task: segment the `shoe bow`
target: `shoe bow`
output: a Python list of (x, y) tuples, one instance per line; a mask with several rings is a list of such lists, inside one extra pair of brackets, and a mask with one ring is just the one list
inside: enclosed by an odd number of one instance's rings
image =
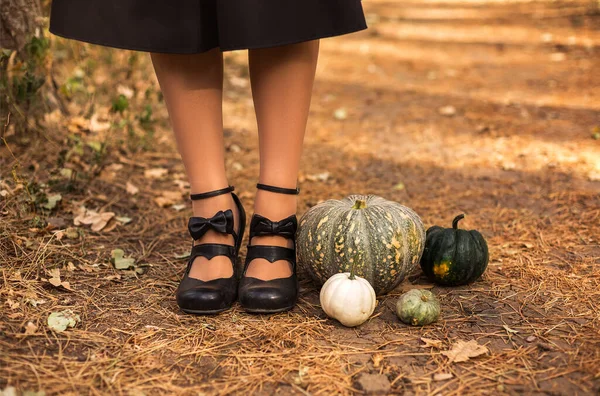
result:
[(218, 232), (223, 233), (233, 234), (233, 221), (234, 223), (233, 213), (230, 209), (224, 212), (222, 211), (217, 212), (212, 218), (196, 217), (190, 217), (188, 224), (188, 229), (190, 234), (194, 240), (200, 239), (208, 230), (212, 229)]
[(297, 227), (297, 221), (294, 215), (280, 221), (273, 221), (258, 214), (254, 214), (250, 226), (253, 236), (275, 235), (290, 238), (294, 238)]

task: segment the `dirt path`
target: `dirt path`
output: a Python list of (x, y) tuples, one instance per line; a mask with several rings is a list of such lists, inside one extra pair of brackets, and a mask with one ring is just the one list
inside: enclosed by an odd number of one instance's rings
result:
[[(482, 280), (466, 288), (432, 288), (443, 304), (443, 318), (435, 325), (410, 329), (397, 320), (392, 310), (399, 293), (414, 287), (431, 287), (418, 270), (394, 292), (380, 299), (373, 318), (357, 329), (348, 329), (326, 318), (319, 306), (316, 287), (303, 276), (300, 304), (292, 312), (273, 316), (248, 316), (237, 308), (216, 317), (192, 317), (179, 313), (172, 295), (186, 263), (180, 256), (190, 248), (185, 226), (189, 212), (185, 199), (184, 173), (171, 139), (164, 108), (147, 57), (55, 40), (54, 61), (61, 84), (72, 81), (76, 67), (83, 71), (83, 91), (71, 95), (69, 119), (47, 115), (45, 138), (27, 142), (15, 138), (8, 143), (20, 164), (15, 174), (49, 195), (60, 190), (62, 199), (55, 210), (34, 213), (24, 204), (25, 190), (16, 190), (10, 171), (16, 163), (3, 145), (0, 149), (2, 188), (9, 192), (0, 203), (3, 228), (0, 232), (0, 300), (0, 385), (55, 394), (274, 394), (392, 393), (397, 394), (597, 394), (600, 390), (600, 155), (600, 141), (591, 137), (600, 122), (600, 14), (590, 12), (593, 1), (414, 1), (368, 0), (365, 4), (371, 28), (358, 34), (324, 41), (302, 168), (300, 215), (319, 201), (355, 193), (374, 193), (412, 207), (427, 225), (448, 225), (456, 214), (467, 213), (463, 227), (480, 229), (490, 244), (490, 266)], [(228, 54), (225, 109), (229, 172), (248, 209), (258, 171), (257, 144), (244, 52)], [(100, 233), (80, 224), (73, 238), (53, 232), (71, 227), (80, 206), (131, 218), (130, 222), (111, 220)], [(491, 352), (464, 363), (450, 363), (442, 353), (459, 340), (475, 339)], [(48, 313), (68, 308), (80, 315), (81, 323), (58, 336), (46, 327)], [(115, 270), (108, 260), (116, 247), (148, 267), (143, 275)], [(118, 128), (100, 125), (118, 91), (131, 97), (129, 110), (110, 119)], [(72, 291), (50, 285), (48, 273), (57, 267)], [(153, 135), (140, 129), (146, 105), (153, 109)], [(78, 170), (81, 179), (65, 179), (65, 168)], [(96, 151), (94, 141), (107, 143), (105, 151)], [(440, 341), (429, 347), (422, 338)], [(148, 140), (153, 143), (145, 150), (138, 149)], [(164, 208), (154, 200), (162, 194)]]

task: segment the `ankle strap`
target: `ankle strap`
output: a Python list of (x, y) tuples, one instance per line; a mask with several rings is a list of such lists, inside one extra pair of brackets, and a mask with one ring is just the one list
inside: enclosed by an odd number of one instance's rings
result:
[(285, 188), (258, 183), (256, 186), (259, 190), (260, 189), (276, 193), (286, 194), (293, 195), (298, 195), (300, 192), (299, 188)]
[(201, 193), (195, 194), (191, 194), (190, 197), (191, 200), (199, 200), (213, 197), (221, 195), (232, 192), (235, 190), (234, 186), (228, 186), (228, 187), (217, 190)]

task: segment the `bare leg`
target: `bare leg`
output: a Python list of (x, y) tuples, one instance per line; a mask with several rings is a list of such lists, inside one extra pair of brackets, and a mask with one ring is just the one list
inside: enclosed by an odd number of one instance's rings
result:
[[(250, 50), (249, 55), (250, 76), (259, 134), (260, 158), (260, 171), (259, 182), (266, 184), (289, 188), (296, 187), (303, 142), (307, 121), (319, 49), (319, 41), (310, 41), (297, 44), (273, 48)], [(254, 211), (274, 221), (278, 221), (297, 211), (297, 197), (293, 195), (284, 195), (258, 189), (256, 197)], [(246, 275), (265, 280), (288, 277), (291, 275), (291, 269), (286, 261), (279, 261), (272, 263), (264, 259), (255, 259), (250, 264)], [(291, 241), (275, 236), (254, 237), (250, 244), (256, 245), (291, 246)]]
[[(180, 154), (183, 160), (191, 187), (191, 193), (200, 193), (215, 190), (228, 186), (224, 162), (224, 148), (222, 118), (222, 100), (223, 60), (222, 53), (217, 49), (205, 53), (189, 55), (152, 54), (152, 60), (168, 110)], [(209, 261), (204, 257), (197, 257), (190, 271), (190, 277), (206, 281), (218, 278), (229, 278), (233, 273), (231, 262), (227, 257), (218, 256)], [(203, 200), (192, 201), (194, 216), (211, 217), (220, 210), (233, 209), (236, 225), (239, 216), (230, 193)], [(233, 237), (210, 230), (197, 243), (218, 243), (234, 245)]]

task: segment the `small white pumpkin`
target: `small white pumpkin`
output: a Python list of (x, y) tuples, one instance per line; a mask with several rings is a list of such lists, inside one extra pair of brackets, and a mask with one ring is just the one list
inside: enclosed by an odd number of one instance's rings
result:
[(328, 316), (337, 320), (345, 326), (350, 327), (358, 326), (366, 321), (372, 314), (377, 304), (375, 291), (368, 281), (351, 273), (339, 273), (330, 277), (323, 286), (320, 293), (320, 302), (324, 311)]

